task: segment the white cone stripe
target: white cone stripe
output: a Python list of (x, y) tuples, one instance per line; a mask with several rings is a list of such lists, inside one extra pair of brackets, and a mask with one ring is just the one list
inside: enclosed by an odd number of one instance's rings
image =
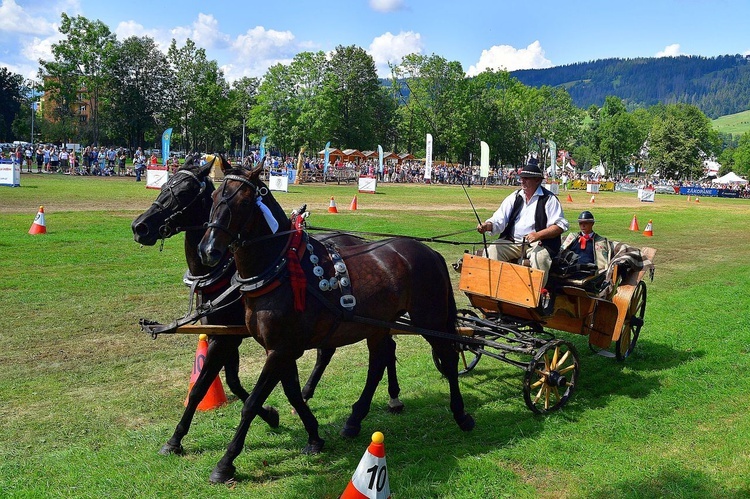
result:
[(35, 217), (35, 218), (33, 223), (41, 226), (45, 226), (44, 213), (40, 212), (39, 211)]
[(351, 480), (353, 485), (361, 494), (370, 499), (385, 499), (390, 497), (390, 490), (386, 462), (385, 458), (377, 458), (369, 452), (365, 452)]

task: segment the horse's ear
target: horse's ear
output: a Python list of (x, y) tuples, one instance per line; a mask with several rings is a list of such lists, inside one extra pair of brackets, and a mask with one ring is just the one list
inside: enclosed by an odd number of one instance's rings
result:
[(213, 160), (209, 162), (208, 161), (198, 169), (198, 172), (197, 172), (199, 176), (205, 176), (209, 174), (213, 166), (214, 162)]
[(189, 155), (187, 156), (186, 156), (184, 164), (183, 163), (182, 168), (190, 168), (194, 166), (194, 157), (193, 155)]
[(232, 168), (232, 166), (222, 153), (218, 155), (221, 161), (221, 165), (222, 171), (224, 171)]
[(263, 170), (263, 166), (259, 164), (259, 166), (252, 169), (250, 169), (248, 174), (251, 180), (255, 180), (259, 179), (260, 175), (261, 174)]

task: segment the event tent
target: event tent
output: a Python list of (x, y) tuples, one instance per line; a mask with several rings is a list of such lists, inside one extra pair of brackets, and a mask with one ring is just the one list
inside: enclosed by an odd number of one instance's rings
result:
[(725, 175), (712, 180), (712, 183), (723, 184), (747, 184), (748, 181), (740, 177), (733, 172), (730, 172)]

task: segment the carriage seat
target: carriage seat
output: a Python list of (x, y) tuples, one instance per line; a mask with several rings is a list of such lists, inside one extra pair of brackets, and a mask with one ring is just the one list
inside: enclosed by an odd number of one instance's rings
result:
[(549, 283), (549, 287), (560, 293), (566, 287), (570, 287), (582, 289), (588, 294), (595, 296), (599, 296), (605, 289), (609, 287), (606, 278), (607, 274), (606, 270), (599, 270), (595, 264), (580, 264), (575, 260), (568, 257), (573, 253), (568, 253), (566, 258), (555, 258), (550, 270)]

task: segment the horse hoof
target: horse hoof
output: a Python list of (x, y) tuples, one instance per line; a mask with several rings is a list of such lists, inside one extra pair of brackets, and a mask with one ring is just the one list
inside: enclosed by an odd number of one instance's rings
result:
[(389, 412), (393, 414), (400, 414), (404, 409), (404, 404), (397, 398), (393, 398), (395, 399), (390, 399), (388, 405), (388, 412)]
[(174, 455), (172, 454), (181, 455), (185, 452), (181, 444), (174, 445), (167, 442), (162, 447), (159, 451), (159, 455)]
[(309, 455), (313, 455), (318, 454), (322, 451), (324, 444), (324, 439), (320, 439), (316, 441), (310, 442), (302, 449), (302, 454)]
[(473, 430), (475, 426), (475, 421), (473, 417), (469, 414), (465, 414), (461, 422), (458, 423), (461, 430), (467, 432)]
[(361, 428), (360, 426), (353, 426), (346, 423), (340, 432), (340, 436), (346, 438), (353, 438), (358, 436), (360, 432)]
[(225, 484), (234, 482), (234, 476), (236, 469), (234, 465), (229, 465), (225, 467), (221, 467), (217, 465), (214, 469), (210, 475), (209, 479), (212, 484)]
[(264, 408), (268, 413), (265, 419), (270, 428), (278, 428), (280, 421), (278, 411), (274, 407), (270, 406), (264, 406)]

